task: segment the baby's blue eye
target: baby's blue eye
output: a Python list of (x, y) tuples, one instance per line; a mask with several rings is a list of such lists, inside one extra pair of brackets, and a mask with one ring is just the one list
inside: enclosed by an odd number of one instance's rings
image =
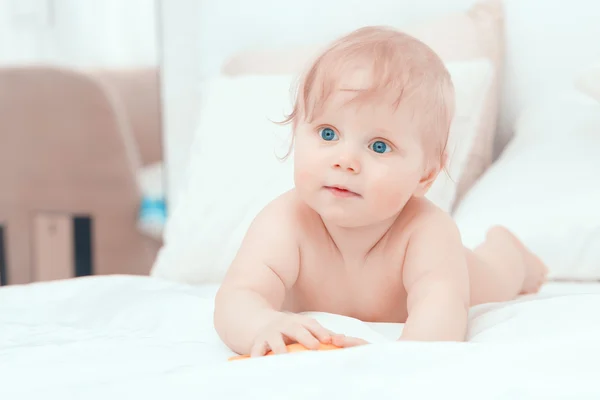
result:
[(321, 138), (327, 141), (337, 140), (337, 135), (333, 129), (329, 128), (322, 128), (320, 131)]
[(391, 150), (389, 145), (382, 141), (374, 141), (370, 146), (370, 148), (374, 151), (378, 153), (385, 153)]

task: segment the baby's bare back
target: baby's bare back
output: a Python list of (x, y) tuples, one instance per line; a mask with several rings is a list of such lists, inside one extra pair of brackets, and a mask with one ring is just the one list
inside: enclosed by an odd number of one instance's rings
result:
[(405, 322), (407, 315), (406, 299), (407, 295), (402, 279), (402, 269), (408, 238), (402, 217), (398, 219), (395, 225), (377, 245), (363, 258), (358, 257), (354, 259), (341, 253), (317, 213), (290, 197), (289, 201), (293, 202), (298, 214), (300, 261), (298, 275), (294, 284), (286, 293), (283, 309), (295, 313), (312, 311), (325, 312), (349, 316), (368, 322)]

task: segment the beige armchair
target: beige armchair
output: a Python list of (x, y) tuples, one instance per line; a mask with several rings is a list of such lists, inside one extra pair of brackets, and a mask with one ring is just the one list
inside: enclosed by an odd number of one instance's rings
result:
[(4, 281), (13, 284), (64, 278), (85, 274), (148, 274), (160, 243), (140, 233), (136, 226), (140, 195), (135, 174), (143, 164), (160, 160), (160, 112), (157, 70), (131, 71), (81, 71), (45, 66), (0, 68), (0, 223), (2, 227), (4, 250)]

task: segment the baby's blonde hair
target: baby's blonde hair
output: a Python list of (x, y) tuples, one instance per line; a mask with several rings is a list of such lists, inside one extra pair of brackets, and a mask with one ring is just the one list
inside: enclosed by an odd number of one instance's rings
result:
[(300, 80), (293, 110), (283, 123), (296, 123), (301, 119), (311, 122), (325, 107), (331, 95), (340, 88), (340, 83), (358, 68), (364, 68), (372, 74), (369, 80), (370, 87), (357, 89), (353, 102), (387, 98), (391, 95), (393, 100), (391, 106), (397, 108), (401, 105), (409, 105), (426, 144), (428, 156), (436, 155), (442, 157), (447, 143), (450, 126), (454, 112), (454, 90), (451, 78), (442, 60), (432, 49), (412, 36), (390, 28), (373, 26), (359, 29), (331, 43), (313, 62)]

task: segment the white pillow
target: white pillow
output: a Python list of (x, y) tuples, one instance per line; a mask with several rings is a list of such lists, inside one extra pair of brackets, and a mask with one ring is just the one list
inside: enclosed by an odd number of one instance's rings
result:
[(576, 77), (575, 82), (575, 86), (582, 92), (590, 96), (600, 102), (600, 61), (586, 68)]
[(496, 224), (503, 225), (510, 229), (550, 267), (549, 277), (555, 279), (590, 280), (600, 279), (600, 155), (600, 105), (574, 93), (557, 96), (550, 102), (525, 112), (517, 125), (515, 138), (509, 144), (501, 156), (463, 199), (454, 214), (467, 247), (473, 248), (483, 240), (487, 229)]
[[(165, 229), (164, 242), (151, 273), (155, 276), (192, 283), (217, 283), (221, 281), (240, 244), (247, 229), (258, 212), (275, 197), (293, 187), (293, 155), (283, 163), (277, 157), (286, 154), (291, 138), (290, 126), (278, 126), (271, 121), (281, 121), (292, 108), (294, 78), (290, 75), (267, 76), (246, 76), (237, 77), (219, 77), (210, 82), (206, 90), (199, 117), (199, 124), (191, 151), (188, 183), (170, 216)], [(479, 60), (469, 62), (449, 63), (448, 68), (454, 81), (457, 95), (457, 115), (451, 129), (449, 175), (442, 173), (430, 190), (429, 198), (448, 211), (452, 207), (456, 191), (456, 186), (476, 135), (483, 101), (493, 76), (492, 66), (488, 61)]]

